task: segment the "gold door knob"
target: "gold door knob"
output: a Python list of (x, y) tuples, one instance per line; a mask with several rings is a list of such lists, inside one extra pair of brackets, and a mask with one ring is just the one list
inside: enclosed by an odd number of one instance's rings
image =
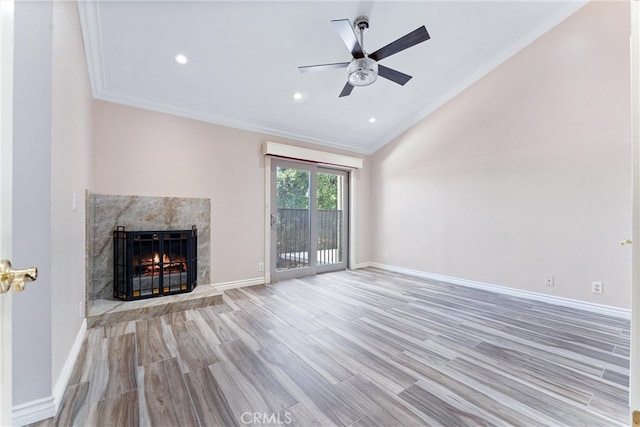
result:
[(621, 241), (621, 245), (623, 246), (627, 244), (631, 245), (632, 244), (632, 240), (630, 239), (626, 239)]
[(0, 260), (0, 293), (7, 293), (13, 284), (14, 291), (23, 291), (25, 287), (25, 283), (35, 281), (37, 278), (37, 268), (17, 269), (13, 269), (9, 260)]

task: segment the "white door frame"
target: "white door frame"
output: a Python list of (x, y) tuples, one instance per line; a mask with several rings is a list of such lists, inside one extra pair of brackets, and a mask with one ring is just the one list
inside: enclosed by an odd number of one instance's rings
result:
[(633, 200), (632, 221), (632, 296), (631, 319), (630, 385), (630, 405), (631, 411), (640, 411), (640, 405), (640, 266), (640, 1), (631, 1), (631, 61), (632, 125)]
[[(0, 169), (0, 259), (11, 259), (12, 237), (11, 204), (12, 198), (13, 114), (13, 52), (14, 4), (13, 0), (0, 0)], [(12, 425), (12, 291), (0, 295), (0, 425)]]
[(264, 228), (265, 233), (264, 240), (264, 258), (262, 264), (264, 271), (264, 283), (271, 283), (271, 270), (270, 266), (271, 254), (271, 231), (272, 227), (271, 210), (271, 156), (263, 156), (264, 160), (265, 176), (264, 180), (265, 184), (265, 202), (264, 204), (265, 208), (264, 215), (265, 219)]

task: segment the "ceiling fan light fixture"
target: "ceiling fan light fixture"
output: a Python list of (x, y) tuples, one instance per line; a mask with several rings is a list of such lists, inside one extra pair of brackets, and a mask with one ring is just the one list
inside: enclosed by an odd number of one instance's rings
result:
[(365, 56), (362, 58), (353, 59), (347, 68), (348, 74), (348, 82), (353, 86), (366, 86), (371, 84), (376, 81), (378, 74), (378, 65), (376, 61)]

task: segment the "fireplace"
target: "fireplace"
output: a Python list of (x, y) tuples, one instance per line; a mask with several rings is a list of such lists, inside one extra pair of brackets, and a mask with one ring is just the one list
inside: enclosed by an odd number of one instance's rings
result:
[(113, 293), (114, 297), (124, 300), (133, 300), (167, 295), (192, 291), (196, 287), (197, 267), (197, 231), (195, 226), (190, 230), (146, 231), (126, 231), (124, 227), (118, 226), (113, 233), (114, 263), (114, 286)]

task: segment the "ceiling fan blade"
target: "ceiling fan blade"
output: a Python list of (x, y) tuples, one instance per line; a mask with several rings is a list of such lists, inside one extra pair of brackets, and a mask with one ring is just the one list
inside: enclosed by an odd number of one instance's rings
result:
[(372, 53), (369, 57), (373, 60), (378, 61), (415, 45), (430, 39), (430, 37), (425, 26), (423, 26), (394, 41)]
[(349, 96), (351, 93), (354, 87), (354, 86), (347, 82), (339, 96), (340, 97)]
[(351, 24), (348, 19), (343, 19), (341, 20), (332, 20), (331, 23), (342, 39), (348, 49), (354, 58), (360, 58), (365, 57), (361, 46)]
[(393, 69), (386, 67), (382, 65), (378, 64), (378, 75), (383, 77), (396, 83), (400, 85), (405, 84), (413, 77)]
[(298, 68), (300, 73), (312, 72), (321, 71), (332, 69), (347, 68), (350, 62), (343, 62), (341, 63), (334, 63), (317, 65), (305, 66), (299, 66)]

